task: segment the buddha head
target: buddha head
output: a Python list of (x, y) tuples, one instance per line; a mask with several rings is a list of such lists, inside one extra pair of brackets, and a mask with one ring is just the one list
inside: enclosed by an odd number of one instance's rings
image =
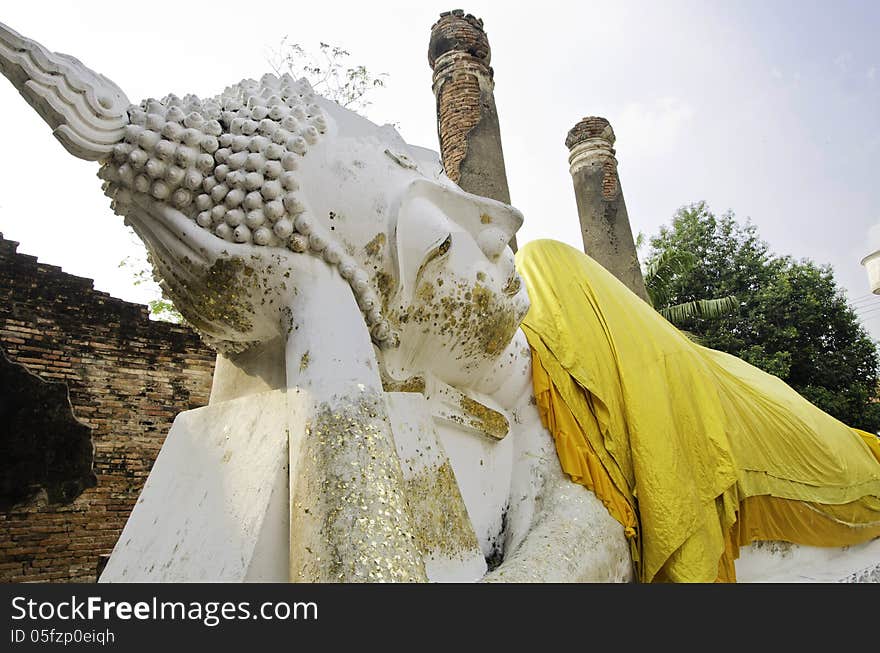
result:
[(271, 75), (234, 84), (212, 99), (170, 95), (132, 105), (117, 86), (66, 55), (56, 54), (0, 25), (0, 68), (47, 121), (71, 154), (100, 162), (99, 176), (114, 208), (145, 242), (161, 288), (205, 339), (223, 353), (239, 352), (284, 333), (291, 321), (289, 296), (297, 290), (297, 260), (317, 256), (337, 272), (336, 280), (350, 286), (385, 371), (393, 379), (429, 372), (450, 384), (465, 384), (479, 377), (507, 348), (528, 308), (527, 294), (515, 271), (509, 241), (522, 222), (521, 213), (504, 204), (466, 193), (447, 178), (435, 152), (407, 145), (392, 126), (381, 127), (314, 93), (307, 81)]

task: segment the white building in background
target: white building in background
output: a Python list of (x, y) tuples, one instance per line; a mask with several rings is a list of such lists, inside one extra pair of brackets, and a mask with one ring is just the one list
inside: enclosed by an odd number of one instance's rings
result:
[(869, 283), (872, 293), (880, 295), (880, 248), (865, 257), (861, 261), (861, 265), (865, 266), (868, 274)]

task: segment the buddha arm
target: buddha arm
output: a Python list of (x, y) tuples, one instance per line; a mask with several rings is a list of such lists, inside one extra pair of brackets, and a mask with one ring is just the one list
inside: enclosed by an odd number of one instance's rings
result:
[(598, 498), (588, 489), (571, 481), (562, 471), (551, 435), (544, 427), (535, 404), (531, 381), (531, 357), (524, 337), (520, 331), (514, 340), (517, 372), (508, 374), (509, 381), (497, 389), (495, 396), (512, 414), (510, 438), (514, 438), (515, 446), (509, 505), (504, 535), (504, 561), (482, 579), (487, 582), (619, 582), (632, 580), (632, 568), (628, 544), (621, 525), (611, 516)]
[(535, 500), (532, 522), (519, 543), (513, 540), (502, 564), (483, 578), (484, 582), (626, 582), (632, 579), (631, 561), (622, 526), (614, 520), (596, 496), (585, 488), (572, 482), (563, 474), (553, 452), (554, 459), (542, 459), (539, 464), (543, 467), (544, 483), (541, 493)]
[(315, 258), (297, 260), (297, 292), (290, 297), (290, 326), (285, 356), (291, 423), (289, 438), (290, 507), (290, 578), (294, 581), (329, 582), (425, 581), (426, 577), (423, 559), (413, 538), (413, 522), (405, 496), (404, 483), (370, 337), (348, 285), (338, 277), (336, 271)]

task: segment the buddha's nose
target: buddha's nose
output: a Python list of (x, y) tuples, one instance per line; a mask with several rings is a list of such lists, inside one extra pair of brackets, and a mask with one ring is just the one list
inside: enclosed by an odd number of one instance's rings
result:
[(520, 211), (507, 205), (493, 204), (492, 208), (487, 207), (487, 211), (481, 215), (479, 232), (475, 236), (481, 250), (487, 258), (494, 261), (505, 249), (523, 222), (523, 217)]
[(482, 231), (477, 238), (478, 245), (486, 257), (492, 260), (496, 259), (504, 250), (508, 241), (507, 237), (503, 230), (496, 227), (491, 227)]

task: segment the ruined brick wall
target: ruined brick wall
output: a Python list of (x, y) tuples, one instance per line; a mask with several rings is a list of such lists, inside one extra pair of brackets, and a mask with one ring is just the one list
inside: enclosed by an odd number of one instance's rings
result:
[(19, 364), (46, 381), (63, 381), (67, 386), (74, 417), (91, 429), (96, 485), (85, 490), (71, 502), (51, 504), (45, 491), (0, 513), (0, 581), (94, 581), (100, 556), (111, 551), (134, 504), (177, 412), (208, 404), (215, 355), (186, 327), (148, 320), (147, 309), (94, 290), (90, 280), (66, 274), (57, 267), (40, 263), (33, 257), (17, 253), (17, 243), (0, 238), (0, 346), (12, 364)]
[(461, 173), (460, 166), (468, 151), (468, 135), (480, 122), (483, 111), (481, 104), (481, 77), (490, 97), (493, 73), (490, 65), (491, 53), (487, 37), (481, 20), (460, 10), (443, 13), (438, 21), (432, 26), (428, 54), (429, 64), (434, 72), (434, 89), (437, 105), (438, 133), (442, 159), (448, 176), (456, 183), (460, 183)]
[(465, 71), (453, 72), (439, 88), (437, 98), (438, 132), (442, 159), (446, 173), (452, 181), (459, 183), (461, 178), (461, 164), (468, 151), (468, 135), (480, 121), (480, 84), (476, 76)]
[(601, 163), (603, 174), (601, 187), (603, 199), (610, 201), (616, 199), (620, 192), (620, 186), (614, 149), (615, 135), (607, 119), (601, 117), (592, 116), (584, 118), (579, 122), (568, 132), (565, 142), (566, 147), (570, 150), (580, 143), (589, 140), (601, 139), (607, 142), (607, 156), (603, 158)]
[(645, 301), (649, 301), (636, 250), (624, 197), (621, 188), (615, 149), (615, 134), (606, 118), (589, 116), (579, 121), (568, 133), (564, 143), (570, 150), (569, 161), (585, 252)]
[[(494, 99), (494, 74), (490, 65), (491, 51), (482, 20), (460, 10), (443, 13), (432, 28), (427, 58), (433, 71), (433, 88), (436, 100), (439, 139), (441, 156), (447, 175), (465, 191), (510, 204), (510, 198), (502, 147), (498, 115)], [(516, 250), (515, 237), (510, 244)]]

